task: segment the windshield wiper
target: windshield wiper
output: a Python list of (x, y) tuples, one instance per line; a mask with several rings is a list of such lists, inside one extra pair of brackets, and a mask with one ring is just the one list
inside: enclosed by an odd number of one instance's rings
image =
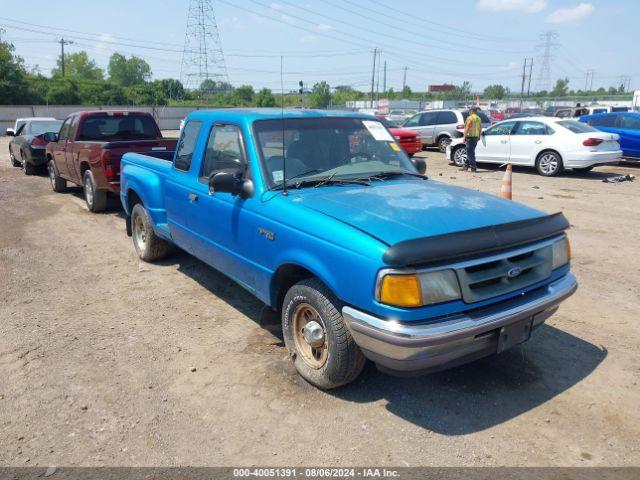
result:
[[(314, 169), (313, 171), (304, 173), (287, 179), (287, 187), (297, 189), (308, 186), (319, 187), (326, 185), (339, 185), (356, 184), (369, 186), (370, 182), (366, 178), (348, 179), (339, 179), (334, 178), (336, 174), (335, 172), (330, 175), (322, 177), (297, 180), (297, 182), (290, 182), (295, 178), (303, 176), (315, 171)], [(279, 190), (283, 189), (283, 184), (272, 187), (272, 190)]]
[(360, 177), (354, 180), (363, 180), (368, 181), (383, 180), (386, 178), (404, 175), (426, 179), (428, 178), (424, 175), (417, 173), (399, 170), (390, 170), (388, 171), (383, 171), (364, 177)]

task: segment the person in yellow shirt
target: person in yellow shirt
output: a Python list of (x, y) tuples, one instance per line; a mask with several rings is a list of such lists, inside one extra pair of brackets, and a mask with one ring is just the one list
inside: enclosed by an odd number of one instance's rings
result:
[(465, 164), (461, 169), (462, 171), (466, 171), (470, 168), (472, 172), (476, 172), (477, 168), (475, 154), (476, 147), (481, 135), (482, 127), (482, 123), (481, 119), (477, 114), (478, 109), (475, 105), (469, 108), (469, 114), (465, 122), (464, 137), (464, 141), (466, 145), (466, 150), (467, 156)]

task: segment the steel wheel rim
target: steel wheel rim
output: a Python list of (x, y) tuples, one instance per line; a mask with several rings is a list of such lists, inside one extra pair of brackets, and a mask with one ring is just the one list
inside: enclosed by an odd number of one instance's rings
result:
[(92, 207), (94, 194), (93, 191), (93, 187), (92, 183), (88, 178), (87, 180), (86, 178), (84, 187), (85, 191), (85, 197), (88, 205)]
[[(293, 312), (293, 334), (296, 351), (306, 364), (313, 369), (321, 369), (325, 364), (328, 357), (328, 345), (326, 339), (326, 329), (318, 311), (313, 307), (307, 303), (300, 303)], [(321, 325), (324, 333), (324, 339), (322, 345), (318, 347), (313, 347), (305, 340), (304, 333), (304, 327), (311, 322), (316, 322)]]
[(136, 214), (133, 224), (133, 228), (134, 238), (139, 249), (144, 250), (146, 244), (147, 238), (147, 234), (145, 226), (141, 216)]
[(467, 157), (466, 153), (466, 149), (462, 148), (458, 148), (454, 153), (454, 162), (458, 165), (463, 165), (465, 162)]
[(539, 166), (540, 164), (540, 169), (543, 173), (548, 174), (554, 173), (558, 168), (558, 160), (555, 155), (551, 154), (544, 154), (540, 159)]

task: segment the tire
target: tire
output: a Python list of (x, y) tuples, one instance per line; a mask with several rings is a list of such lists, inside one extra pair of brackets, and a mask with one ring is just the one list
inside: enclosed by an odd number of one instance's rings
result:
[(12, 166), (15, 167), (21, 167), (21, 163), (16, 159), (12, 151), (9, 148), (9, 153)]
[(460, 146), (456, 148), (455, 148), (452, 153), (452, 160), (455, 165), (459, 167), (463, 167), (466, 163), (467, 155), (465, 146)]
[(539, 174), (544, 176), (551, 177), (559, 175), (563, 170), (563, 164), (562, 159), (558, 153), (551, 151), (545, 151), (538, 155), (535, 165)]
[(447, 136), (442, 136), (437, 140), (437, 144), (438, 150), (442, 153), (446, 153), (446, 149), (447, 147), (451, 142), (451, 138)]
[[(291, 355), (296, 370), (308, 382), (321, 389), (333, 389), (349, 383), (356, 379), (363, 369), (366, 359), (356, 344), (347, 328), (340, 311), (340, 303), (333, 293), (318, 279), (305, 279), (291, 287), (284, 298), (282, 313), (282, 325), (285, 344)], [(322, 346), (311, 346), (303, 336), (304, 328), (313, 322), (322, 329)]]
[(25, 175), (29, 176), (34, 175), (35, 171), (35, 166), (27, 161), (23, 151), (20, 152), (21, 160), (22, 164), (21, 162), (22, 169)]
[(61, 193), (65, 191), (67, 186), (67, 181), (59, 176), (53, 160), (49, 160), (47, 164), (47, 168), (52, 190), (57, 193)]
[(104, 211), (107, 205), (107, 192), (103, 190), (97, 189), (95, 181), (91, 170), (86, 170), (83, 176), (83, 184), (85, 201), (89, 210), (94, 213)]
[(591, 171), (592, 169), (593, 171), (594, 166), (588, 166), (590, 167), (574, 168), (573, 167), (573, 171), (579, 173), (586, 173)]
[(139, 258), (147, 262), (161, 259), (166, 257), (170, 247), (169, 243), (156, 235), (148, 214), (142, 203), (137, 203), (132, 210), (131, 218), (132, 236), (133, 243)]

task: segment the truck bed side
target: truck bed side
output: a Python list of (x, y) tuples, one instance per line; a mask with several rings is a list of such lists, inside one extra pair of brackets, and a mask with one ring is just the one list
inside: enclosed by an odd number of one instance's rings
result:
[(168, 229), (165, 202), (165, 185), (166, 179), (172, 167), (172, 163), (146, 155), (135, 153), (127, 153), (122, 157), (121, 184), (121, 200), (127, 216), (131, 215), (132, 202), (136, 196), (143, 202), (152, 220), (156, 233), (163, 238), (170, 239), (170, 234)]

